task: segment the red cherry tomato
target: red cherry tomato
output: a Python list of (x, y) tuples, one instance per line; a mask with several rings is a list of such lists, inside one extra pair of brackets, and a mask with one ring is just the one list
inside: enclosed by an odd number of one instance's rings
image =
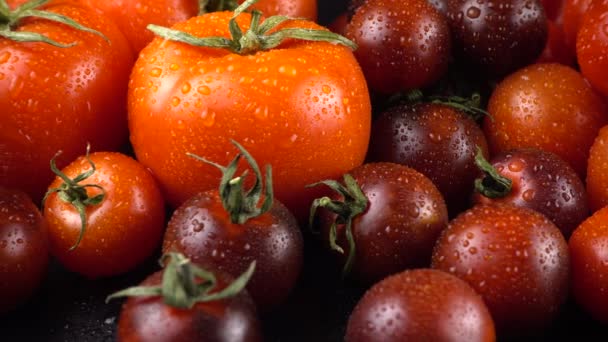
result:
[(576, 45), (577, 35), (584, 15), (587, 11), (589, 7), (594, 0), (564, 0), (563, 19), (563, 29), (565, 37), (565, 43), (573, 55), (576, 50)]
[(579, 66), (583, 75), (587, 78), (594, 88), (608, 98), (608, 0), (598, 0), (593, 2), (589, 9), (585, 14), (583, 19), (577, 36), (576, 47), (576, 52)]

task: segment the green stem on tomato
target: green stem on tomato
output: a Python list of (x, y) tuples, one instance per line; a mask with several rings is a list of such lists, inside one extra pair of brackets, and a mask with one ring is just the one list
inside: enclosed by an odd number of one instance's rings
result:
[(476, 179), (474, 184), (476, 191), (489, 198), (501, 198), (506, 196), (511, 192), (512, 186), (512, 181), (509, 179), (499, 174), (497, 170), (485, 159), (481, 150), (478, 146), (477, 149), (477, 153), (475, 158), (475, 162), (479, 169), (484, 172), (485, 177)]

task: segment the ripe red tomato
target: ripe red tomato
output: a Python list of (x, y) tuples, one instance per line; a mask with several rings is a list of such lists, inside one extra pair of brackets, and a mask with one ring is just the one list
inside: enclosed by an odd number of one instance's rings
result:
[(574, 232), (569, 241), (572, 269), (572, 291), (577, 302), (596, 319), (604, 323), (608, 322), (608, 286), (606, 280), (608, 277), (608, 265), (606, 255), (606, 246), (608, 246), (608, 207), (604, 207), (596, 212), (579, 226)]
[(504, 79), (495, 89), (489, 101), (488, 112), (492, 115), (485, 118), (483, 127), (492, 155), (518, 148), (532, 147), (555, 153), (570, 164), (574, 168), (581, 178), (585, 178), (589, 150), (599, 129), (608, 122), (606, 107), (602, 100), (579, 73), (569, 67), (558, 64), (534, 64), (518, 71)]
[[(66, 182), (58, 176), (49, 187), (50, 194), (46, 199), (44, 205), (44, 215), (48, 223), (51, 252), (66, 268), (92, 278), (116, 275), (129, 271), (150, 256), (160, 244), (165, 223), (164, 219), (165, 213), (164, 203), (159, 189), (153, 177), (141, 164), (123, 154), (108, 152), (98, 152), (90, 155), (90, 160), (95, 166), (95, 171), (88, 177), (77, 182), (79, 185), (94, 184), (103, 188), (105, 195), (99, 204), (86, 205), (85, 230), (80, 241), (77, 245), (82, 229), (82, 223), (79, 212), (74, 205), (63, 200), (59, 194), (50, 190), (60, 188)], [(86, 157), (79, 157), (60, 172), (72, 180), (78, 176), (93, 171), (92, 166)], [(98, 188), (88, 186), (79, 191), (84, 191), (89, 198), (93, 198), (103, 192)], [(70, 194), (74, 198), (79, 196)]]
[[(240, 141), (261, 164), (271, 164), (274, 169), (275, 195), (300, 219), (307, 217), (309, 205), (318, 192), (305, 189), (306, 185), (322, 179), (337, 177), (363, 162), (368, 145), (371, 122), (371, 105), (364, 77), (351, 51), (345, 46), (323, 42), (312, 42), (289, 39), (276, 49), (241, 55), (222, 49), (199, 47), (157, 38), (142, 51), (133, 71), (129, 91), (129, 117), (131, 140), (138, 160), (151, 169), (159, 181), (170, 204), (177, 206), (201, 191), (216, 188), (218, 179), (214, 168), (187, 157), (186, 152), (202, 155), (221, 164), (227, 163), (232, 149), (230, 139)], [(229, 37), (228, 28), (231, 12), (208, 13), (178, 24), (173, 28), (201, 37), (220, 36)], [(302, 21), (287, 21), (279, 28), (305, 28), (328, 31), (312, 22)], [(244, 30), (249, 27), (250, 14), (244, 12), (235, 20)]]
[(20, 43), (0, 37), (0, 126), (0, 186), (14, 187), (25, 191), (38, 203), (54, 176), (48, 168), (49, 161), (58, 150), (65, 151), (57, 162), (61, 168), (79, 155), (82, 147), (89, 142), (99, 149), (112, 150), (119, 148), (127, 139), (126, 96), (128, 79), (133, 61), (133, 55), (124, 36), (110, 20), (81, 5), (65, 1), (50, 1), (37, 9), (68, 16), (79, 23), (102, 33), (109, 41), (93, 33), (77, 30), (64, 24), (40, 18), (28, 18), (18, 24), (16, 30), (20, 32), (35, 32), (64, 44), (76, 43), (72, 47), (60, 48), (44, 43)]
[(575, 65), (575, 55), (573, 50), (566, 45), (565, 36), (562, 26), (552, 21), (548, 21), (548, 37), (547, 42), (543, 51), (539, 58), (536, 61), (536, 63), (558, 63), (570, 66)]
[(524, 334), (542, 330), (555, 318), (567, 296), (569, 281), (569, 261), (568, 246), (559, 229), (544, 216), (532, 210), (515, 206), (495, 205), (478, 205), (460, 215), (451, 221), (438, 240), (433, 254), (432, 267), (451, 273), (466, 281), (482, 296), (492, 315), (499, 334), (504, 336)]
[(494, 342), (496, 338), (492, 318), (482, 299), (467, 283), (456, 277), (441, 271), (426, 269), (408, 270), (386, 278), (367, 291), (350, 316), (347, 327), (345, 341), (352, 342), (382, 341), (386, 342), (411, 341), (449, 341)]
[(565, 36), (565, 41), (569, 50), (574, 54), (576, 50), (576, 45), (577, 35), (584, 15), (587, 11), (589, 7), (594, 0), (564, 0), (563, 19), (563, 28)]
[(14, 308), (29, 298), (40, 285), (46, 274), (49, 259), (47, 233), (46, 224), (39, 210), (24, 192), (0, 188), (0, 315)]
[(543, 6), (548, 20), (553, 21), (557, 21), (555, 22), (561, 23), (564, 5), (564, 0), (540, 0)]
[(596, 211), (608, 205), (608, 172), (605, 171), (608, 170), (608, 126), (604, 126), (599, 132), (590, 149), (587, 172), (586, 184), (589, 201), (589, 205), (592, 211)]
[(593, 87), (604, 95), (608, 97), (608, 0), (595, 0), (585, 14), (583, 19), (577, 36), (576, 47), (576, 53), (579, 65), (583, 76), (589, 80)]

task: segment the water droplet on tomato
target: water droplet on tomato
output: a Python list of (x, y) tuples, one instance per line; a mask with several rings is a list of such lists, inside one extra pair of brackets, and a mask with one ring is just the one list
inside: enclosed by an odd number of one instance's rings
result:
[(151, 77), (159, 77), (162, 73), (162, 69), (158, 68), (154, 68), (149, 72), (151, 73), (149, 73)]
[(171, 100), (171, 102), (172, 106), (176, 107), (177, 106), (181, 103), (181, 100), (177, 97), (173, 97)]
[(471, 19), (478, 19), (481, 14), (481, 10), (477, 7), (473, 6), (469, 8), (468, 9), (466, 12), (466, 16), (470, 18)]
[(522, 197), (526, 202), (531, 202), (535, 197), (535, 192), (533, 189), (529, 189), (523, 192)]
[(207, 86), (201, 86), (197, 88), (197, 92), (203, 95), (209, 95), (211, 92), (210, 88)]
[(189, 93), (191, 89), (191, 87), (190, 83), (187, 82), (182, 86), (181, 91), (184, 95), (185, 94)]
[(518, 172), (522, 171), (524, 167), (524, 163), (520, 160), (515, 160), (508, 164), (508, 169), (513, 172)]

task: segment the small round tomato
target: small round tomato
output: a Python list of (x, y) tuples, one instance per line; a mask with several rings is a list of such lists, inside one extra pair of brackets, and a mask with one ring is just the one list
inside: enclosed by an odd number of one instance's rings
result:
[(599, 129), (608, 122), (608, 117), (605, 105), (583, 77), (572, 68), (558, 64), (535, 64), (520, 70), (504, 79), (495, 89), (490, 98), (488, 107), (489, 117), (485, 118), (483, 127), (492, 155), (518, 148), (530, 147), (553, 152), (569, 163), (584, 180), (589, 150)]
[(576, 50), (577, 35), (582, 21), (585, 14), (588, 11), (589, 7), (594, 0), (564, 0), (563, 19), (563, 27), (565, 38), (565, 42), (569, 50), (574, 54)]
[(577, 36), (576, 47), (576, 54), (581, 71), (584, 77), (589, 80), (593, 87), (603, 94), (604, 96), (608, 96), (608, 59), (605, 57), (608, 56), (608, 0), (599, 0), (593, 2), (583, 19)]
[(559, 229), (543, 215), (530, 209), (506, 205), (477, 205), (452, 220), (438, 240), (433, 253), (432, 267), (451, 273), (468, 282), (483, 298), (491, 313), (500, 335), (517, 335), (539, 331), (546, 327), (557, 315), (567, 296), (569, 280), (569, 257), (567, 244)]
[(44, 215), (48, 223), (51, 253), (68, 269), (91, 278), (117, 275), (129, 271), (149, 257), (160, 244), (165, 223), (165, 209), (163, 199), (154, 178), (143, 166), (133, 159), (122, 154), (110, 152), (99, 152), (89, 155), (87, 150), (87, 156), (79, 157), (61, 171), (49, 187), (49, 191), (44, 203)]
[(447, 16), (452, 34), (455, 55), (463, 62), (476, 68), (480, 68), (490, 76), (504, 76), (515, 70), (531, 63), (540, 55), (546, 43), (547, 37), (547, 29), (545, 12), (539, 0), (503, 0), (499, 1), (493, 0), (486, 1), (472, 0), (448, 0)]
[[(53, 173), (48, 168), (49, 161), (59, 149), (65, 152), (56, 160), (60, 168), (81, 154), (81, 149), (88, 141), (99, 149), (116, 150), (127, 141), (126, 99), (128, 79), (133, 62), (133, 56), (125, 37), (108, 17), (98, 15), (88, 8), (69, 1), (46, 1), (34, 9), (48, 12), (52, 15), (63, 15), (106, 36), (106, 40), (96, 33), (75, 29), (65, 24), (39, 17), (30, 17), (13, 24), (16, 32), (23, 34), (27, 32), (38, 33), (61, 44), (74, 44), (66, 47), (60, 47), (42, 42), (19, 42), (6, 38), (5, 33), (0, 39), (0, 124), (0, 185), (25, 190), (36, 203), (41, 200), (48, 185), (53, 180)], [(0, 22), (5, 23), (4, 19), (0, 13)]]
[(570, 66), (573, 66), (575, 62), (575, 55), (572, 49), (571, 49), (566, 45), (564, 32), (561, 26), (552, 21), (548, 21), (548, 36), (547, 43), (541, 55), (536, 61), (536, 63), (558, 63)]
[(608, 265), (606, 255), (606, 246), (608, 246), (608, 207), (604, 207), (595, 213), (581, 224), (574, 232), (569, 241), (569, 245), (571, 257), (572, 273), (571, 279), (573, 293), (576, 300), (580, 305), (596, 319), (604, 323), (608, 322), (608, 291), (606, 280), (608, 277)]
[(371, 91), (387, 94), (428, 86), (438, 80), (446, 72), (449, 60), (451, 43), (449, 30), (445, 18), (426, 0), (367, 0), (357, 7), (346, 29), (346, 36), (354, 41), (358, 46), (355, 55), (362, 68)]
[(465, 282), (456, 277), (444, 272), (428, 269), (416, 269), (402, 272), (384, 279), (367, 291), (350, 316), (347, 327), (345, 341), (352, 342), (383, 341), (387, 342), (408, 341), (446, 341), (494, 342), (496, 338), (493, 320), (481, 297)]
[(41, 284), (46, 273), (49, 259), (46, 224), (39, 210), (24, 192), (0, 188), (0, 315), (14, 308), (29, 298)]
[[(305, 218), (310, 204), (318, 192), (305, 189), (306, 185), (322, 179), (337, 177), (363, 162), (368, 145), (371, 122), (371, 105), (365, 79), (350, 49), (343, 45), (324, 42), (289, 39), (273, 49), (254, 52), (248, 47), (236, 53), (226, 49), (193, 46), (180, 42), (157, 38), (142, 51), (132, 74), (129, 92), (129, 118), (131, 138), (137, 159), (151, 169), (159, 181), (170, 204), (178, 206), (199, 192), (217, 187), (217, 178), (212, 166), (200, 163), (187, 156), (186, 152), (196, 153), (221, 163), (228, 163), (231, 147), (230, 138), (241, 142), (260, 163), (273, 165), (276, 171), (274, 177), (275, 195), (299, 218)], [(218, 12), (203, 15), (178, 24), (173, 28), (197, 37), (230, 36), (229, 23), (233, 14), (228, 12)], [(333, 33), (312, 22), (288, 19), (270, 32), (285, 29), (311, 29), (324, 35)], [(235, 19), (244, 32), (249, 28), (250, 13), (243, 13)], [(258, 38), (268, 34), (257, 32)]]
[(608, 205), (608, 126), (604, 126), (599, 132), (590, 148), (587, 172), (586, 184), (590, 207), (592, 211), (596, 211)]

